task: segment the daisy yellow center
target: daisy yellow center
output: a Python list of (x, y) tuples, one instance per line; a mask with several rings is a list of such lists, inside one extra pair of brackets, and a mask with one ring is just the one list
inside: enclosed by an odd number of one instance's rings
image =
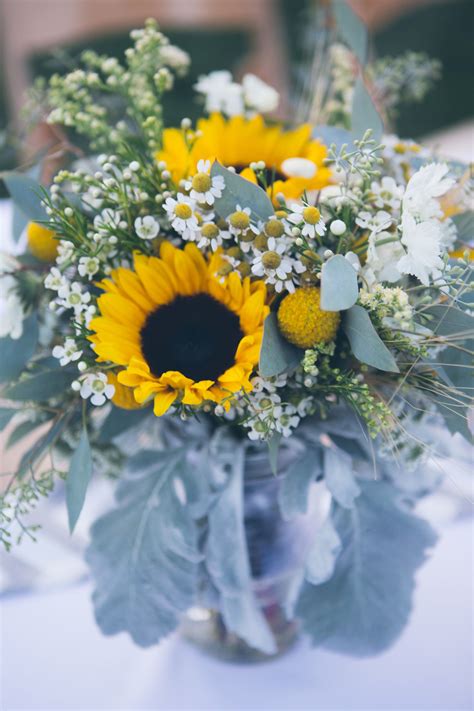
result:
[(208, 191), (212, 187), (212, 183), (211, 179), (209, 175), (205, 173), (198, 173), (193, 177), (192, 182), (192, 188), (199, 193), (203, 193)]
[(243, 230), (248, 228), (250, 224), (250, 219), (248, 214), (242, 210), (238, 210), (231, 214), (229, 218), (229, 223), (230, 221), (231, 226), (237, 229)]
[(288, 341), (301, 348), (310, 348), (319, 343), (331, 342), (335, 338), (340, 322), (340, 316), (338, 312), (323, 311), (320, 307), (320, 289), (315, 287), (303, 287), (290, 294), (283, 299), (278, 310), (278, 324), (281, 332)]
[(309, 206), (304, 209), (302, 214), (305, 222), (311, 225), (314, 225), (318, 223), (320, 219), (320, 213), (319, 209), (313, 206)]
[(201, 232), (202, 236), (208, 239), (212, 239), (217, 237), (218, 236), (220, 231), (218, 227), (213, 223), (207, 223), (202, 227)]
[(262, 251), (266, 249), (268, 244), (268, 239), (266, 235), (262, 233), (259, 233), (255, 238), (255, 248)]
[(168, 371), (177, 371), (196, 381), (207, 380), (214, 380), (233, 364), (236, 349), (243, 335), (238, 316), (206, 292), (187, 296), (178, 296), (170, 303), (160, 307), (150, 314), (141, 330), (141, 346), (146, 361), (152, 373), (158, 377)]
[(262, 257), (262, 263), (265, 268), (272, 269), (276, 269), (280, 266), (281, 262), (281, 257), (276, 251), (270, 251), (265, 253)]
[(269, 219), (265, 224), (265, 231), (268, 236), (277, 238), (282, 236), (284, 229), (283, 225), (280, 220), (274, 219)]
[(175, 208), (175, 213), (176, 217), (186, 220), (192, 216), (192, 209), (188, 204), (184, 203), (178, 203)]

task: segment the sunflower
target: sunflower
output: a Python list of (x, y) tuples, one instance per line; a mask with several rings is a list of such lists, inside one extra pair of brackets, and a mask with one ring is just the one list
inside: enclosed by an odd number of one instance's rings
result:
[(135, 253), (133, 269), (119, 268), (98, 285), (106, 292), (98, 298), (99, 316), (91, 321), (90, 328), (94, 333), (91, 337), (98, 361), (107, 361), (122, 367), (117, 376), (119, 383), (133, 389), (136, 402), (141, 404), (153, 398), (155, 416), (163, 415), (175, 401), (191, 406), (199, 406), (206, 401), (221, 404), (228, 408), (234, 393), (252, 390), (250, 377), (258, 361), (263, 333), (263, 322), (270, 308), (266, 305), (266, 287), (262, 281), (241, 280), (238, 274), (232, 273), (225, 279), (216, 277), (223, 258), (216, 253), (207, 261), (193, 243), (187, 244), (183, 250), (176, 248), (168, 242), (163, 242), (160, 249), (160, 258)]
[(165, 129), (163, 133), (163, 148), (156, 155), (158, 161), (164, 161), (175, 183), (196, 173), (198, 160), (217, 160), (225, 166), (233, 166), (244, 177), (256, 183), (257, 179), (253, 170), (249, 167), (252, 162), (265, 161), (269, 190), (272, 195), (282, 193), (288, 198), (299, 198), (305, 190), (318, 190), (330, 183), (331, 171), (323, 165), (328, 153), (326, 147), (318, 141), (311, 139), (311, 127), (308, 123), (287, 132), (281, 125), (267, 125), (259, 114), (248, 120), (241, 116), (235, 116), (227, 120), (220, 113), (215, 113), (198, 121), (196, 139), (190, 144), (182, 130), (175, 128)]

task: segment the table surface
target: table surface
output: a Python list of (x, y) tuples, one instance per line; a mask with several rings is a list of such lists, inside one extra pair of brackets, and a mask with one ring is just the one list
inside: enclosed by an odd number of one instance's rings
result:
[[(371, 711), (467, 711), (473, 708), (473, 523), (470, 517), (446, 524), (448, 496), (428, 506), (426, 512), (430, 518), (445, 521), (440, 530), (440, 540), (427, 563), (418, 573), (412, 618), (398, 642), (385, 654), (369, 659), (354, 659), (310, 648), (304, 640), (279, 660), (255, 666), (233, 666), (206, 657), (175, 634), (156, 647), (146, 650), (135, 647), (125, 635), (105, 639), (95, 626), (90, 599), (91, 588), (87, 581), (67, 586), (60, 571), (43, 591), (5, 595), (0, 604), (1, 673), (0, 686), (0, 706), (3, 710), (86, 711), (155, 709), (159, 711), (279, 711), (324, 711), (329, 709)], [(472, 131), (472, 124), (457, 133), (432, 137), (431, 144), (445, 145), (453, 157), (464, 157)], [(0, 249), (12, 249), (9, 238), (10, 204), (0, 200)], [(60, 568), (68, 564), (61, 550)], [(35, 555), (30, 546), (27, 553), (31, 558)], [(72, 569), (77, 565), (71, 556)]]

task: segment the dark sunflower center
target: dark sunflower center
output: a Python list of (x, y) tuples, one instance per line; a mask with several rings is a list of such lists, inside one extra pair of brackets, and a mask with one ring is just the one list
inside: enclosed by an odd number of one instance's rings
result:
[[(268, 186), (279, 180), (284, 181), (289, 177), (275, 167), (267, 167), (265, 170), (265, 177)], [(237, 173), (243, 172), (242, 171), (249, 166), (247, 166), (239, 164), (235, 166)]]
[(173, 302), (160, 307), (149, 315), (141, 331), (141, 346), (144, 357), (154, 375), (158, 377), (167, 371), (178, 371), (195, 381), (206, 380), (215, 380), (228, 368), (233, 365), (237, 347), (243, 335), (238, 316), (221, 303), (208, 294), (201, 293), (191, 296), (177, 296)]

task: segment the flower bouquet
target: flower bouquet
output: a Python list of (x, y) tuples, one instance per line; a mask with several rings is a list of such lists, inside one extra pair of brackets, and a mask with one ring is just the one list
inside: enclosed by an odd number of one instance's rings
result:
[[(175, 128), (164, 125), (163, 106), (174, 79), (187, 69), (189, 56), (169, 43), (153, 20), (134, 32), (123, 62), (86, 50), (77, 69), (36, 88), (36, 99), (63, 138), (62, 166), (47, 185), (39, 185), (36, 168), (3, 176), (16, 208), (15, 231), (28, 234), (24, 254), (2, 258), (2, 425), (14, 420), (17, 434), (38, 433), (2, 495), (2, 540), (8, 548), (15, 538), (33, 534), (26, 513), (63, 478), (70, 529), (74, 531), (93, 475), (116, 478), (116, 505), (93, 525), (87, 556), (95, 583), (94, 603), (97, 622), (105, 635), (126, 631), (139, 646), (155, 645), (181, 623), (187, 636), (223, 656), (269, 656), (284, 648), (300, 628), (315, 644), (355, 655), (376, 654), (394, 642), (408, 620), (416, 571), (436, 538), (431, 527), (412, 512), (416, 501), (438, 483), (426, 462), (439, 453), (432, 432), (440, 418), (450, 433), (468, 437), (469, 373), (472, 351), (471, 268), (467, 246), (470, 221), (464, 165), (436, 162), (420, 145), (383, 133), (381, 114), (389, 121), (396, 91), (386, 92), (379, 64), (366, 64), (364, 27), (343, 3), (334, 3), (333, 29), (344, 42), (332, 49), (319, 125), (282, 123), (262, 117), (276, 108), (279, 94), (252, 74), (238, 83), (225, 71), (198, 80), (204, 115), (194, 124), (186, 117)], [(308, 115), (314, 116), (316, 92), (310, 93)]]

